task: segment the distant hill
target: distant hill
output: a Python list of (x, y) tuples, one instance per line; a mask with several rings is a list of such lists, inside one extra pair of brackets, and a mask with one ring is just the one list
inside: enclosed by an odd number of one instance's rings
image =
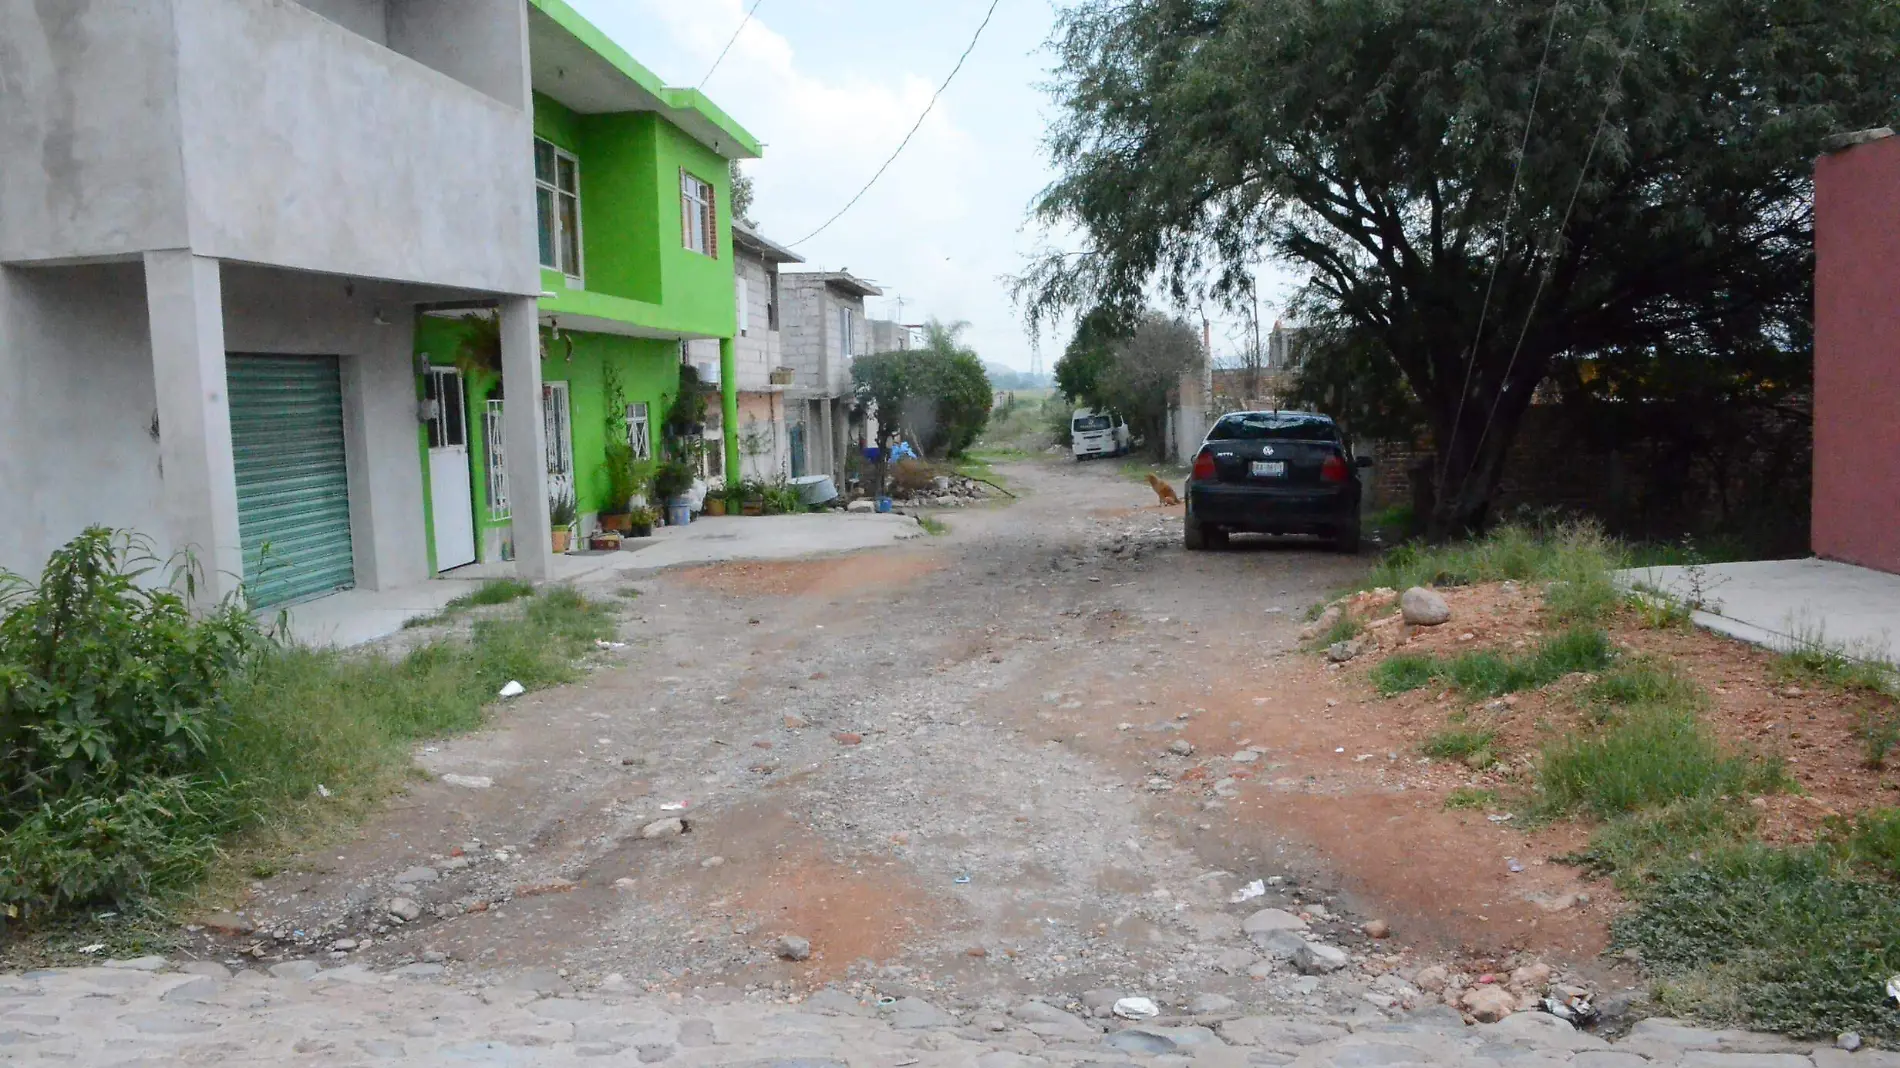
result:
[(1038, 375), (1016, 370), (999, 364), (985, 363), (985, 369), (994, 390), (1024, 390), (1049, 388), (1053, 385), (1052, 376), (1045, 374)]

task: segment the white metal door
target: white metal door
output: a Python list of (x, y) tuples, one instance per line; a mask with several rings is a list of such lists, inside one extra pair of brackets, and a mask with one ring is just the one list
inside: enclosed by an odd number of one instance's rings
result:
[(551, 500), (575, 497), (574, 468), (570, 424), (569, 385), (566, 381), (544, 382), (543, 396), (544, 432), (549, 495)]
[(437, 571), (443, 571), (475, 562), (474, 518), (465, 394), (461, 373), (453, 368), (431, 368), (426, 380), (424, 393), (431, 407), (428, 425), (429, 447), (430, 500)]

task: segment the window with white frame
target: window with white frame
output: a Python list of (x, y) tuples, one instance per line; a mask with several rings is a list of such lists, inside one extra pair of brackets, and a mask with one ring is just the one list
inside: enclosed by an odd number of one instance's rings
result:
[(716, 193), (713, 185), (681, 169), (682, 236), (684, 247), (716, 259), (718, 255), (717, 211), (715, 200)]
[(542, 139), (536, 139), (534, 145), (538, 233), (540, 262), (543, 267), (560, 271), (572, 279), (582, 278), (581, 235), (577, 157)]
[(840, 306), (839, 310), (839, 353), (840, 357), (847, 360), (853, 355), (853, 338), (852, 334), (853, 320), (851, 308)]
[(510, 519), (511, 513), (503, 434), (503, 412), (504, 400), (486, 400), (484, 416), (484, 440), (486, 448), (486, 480), (488, 492), (488, 511), (491, 520)]
[(627, 405), (626, 416), (629, 438), (629, 444), (635, 459), (643, 461), (651, 459), (651, 441), (648, 402), (635, 402)]

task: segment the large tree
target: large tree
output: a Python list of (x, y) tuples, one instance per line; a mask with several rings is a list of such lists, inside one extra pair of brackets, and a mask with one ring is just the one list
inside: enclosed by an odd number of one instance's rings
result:
[(889, 447), (899, 436), (907, 436), (928, 456), (959, 455), (969, 447), (987, 424), (993, 393), (981, 359), (960, 338), (969, 325), (963, 322), (945, 324), (933, 319), (924, 328), (923, 344), (917, 348), (873, 354), (853, 360), (852, 370), (859, 412), (876, 414), (879, 448)]
[(1175, 299), (1238, 299), (1262, 253), (1307, 275), (1297, 310), (1323, 325), (1307, 358), (1355, 360), (1362, 372), (1404, 383), (1437, 450), (1429, 531), (1440, 536), (1481, 525), (1523, 412), (1547, 378), (1600, 380), (1577, 366), (1603, 360), (1632, 382), (1627, 364), (1719, 365), (1730, 379), (1804, 376), (1810, 340), (1811, 165), (1828, 135), (1890, 122), (1900, 93), (1900, 4), (1887, 0), (1077, 0), (1057, 32), (1059, 119), (1048, 142), (1059, 174), (1034, 209), (1051, 228), (1081, 234), (1085, 248), (1041, 257), (1018, 283), (1033, 326), (1066, 312), (1137, 307), (1157, 283)]
[(1098, 410), (1113, 410), (1124, 418), (1135, 435), (1145, 439), (1148, 450), (1156, 457), (1165, 456), (1168, 396), (1177, 387), (1183, 373), (1199, 364), (1204, 357), (1200, 337), (1188, 323), (1149, 309), (1127, 324), (1102, 314), (1085, 317), (1053, 371), (1060, 390), (1068, 401)]

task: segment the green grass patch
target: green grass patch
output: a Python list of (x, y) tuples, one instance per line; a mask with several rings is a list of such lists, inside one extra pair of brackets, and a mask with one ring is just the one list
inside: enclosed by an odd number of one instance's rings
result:
[(1560, 741), (1545, 749), (1537, 776), (1543, 809), (1550, 815), (1583, 814), (1606, 820), (1634, 811), (1665, 806), (1684, 799), (1718, 796), (1745, 797), (1782, 790), (1790, 783), (1779, 761), (1728, 753), (1690, 710), (1660, 706), (1640, 706), (1620, 714), (1601, 731)]
[(1799, 849), (1778, 849), (1752, 844), (1721, 849), (1702, 860), (1664, 872), (1642, 894), (1639, 905), (1614, 921), (1613, 947), (1638, 949), (1649, 972), (1658, 978), (1657, 996), (1667, 1012), (1821, 1040), (1849, 1030), (1874, 1040), (1900, 1040), (1900, 1016), (1885, 993), (1886, 978), (1900, 973), (1900, 886), (1856, 878), (1838, 850), (1825, 844)]
[(1371, 681), (1382, 695), (1390, 696), (1426, 687), (1439, 679), (1440, 662), (1434, 657), (1424, 654), (1402, 653), (1387, 657), (1376, 665), (1370, 674)]
[(1900, 694), (1900, 677), (1895, 666), (1885, 661), (1879, 652), (1869, 650), (1865, 653), (1833, 647), (1818, 637), (1803, 641), (1795, 648), (1777, 657), (1773, 669), (1775, 676), (1782, 681), (1820, 684), (1843, 690), (1894, 697)]
[(932, 516), (920, 515), (915, 517), (921, 528), (929, 535), (936, 536), (947, 534), (949, 530), (948, 524)]
[(1501, 805), (1502, 798), (1498, 791), (1490, 789), (1470, 787), (1461, 787), (1453, 790), (1446, 797), (1443, 807), (1448, 810), (1480, 810), (1496, 808)]
[(1381, 693), (1389, 696), (1438, 683), (1455, 689), (1472, 698), (1492, 698), (1519, 691), (1538, 689), (1569, 674), (1604, 671), (1616, 660), (1616, 651), (1603, 631), (1592, 628), (1576, 628), (1554, 635), (1527, 654), (1514, 657), (1488, 650), (1474, 650), (1446, 660), (1423, 654), (1397, 654), (1375, 665), (1370, 678)]
[(1646, 658), (1632, 658), (1618, 664), (1589, 686), (1585, 692), (1586, 698), (1614, 709), (1642, 704), (1692, 708), (1700, 706), (1701, 698), (1693, 683), (1670, 670), (1667, 666)]
[(1496, 762), (1497, 731), (1489, 729), (1451, 728), (1434, 734), (1421, 745), (1421, 753), (1435, 759), (1460, 761), (1475, 768), (1482, 768)]
[(1705, 795), (1678, 800), (1658, 808), (1626, 813), (1600, 825), (1584, 850), (1557, 859), (1580, 866), (1592, 875), (1612, 877), (1624, 892), (1638, 892), (1662, 872), (1696, 862), (1715, 851), (1746, 842), (1757, 825), (1753, 810), (1739, 799)]
[(1365, 632), (1364, 622), (1351, 613), (1342, 611), (1336, 619), (1317, 635), (1314, 641), (1315, 647), (1323, 649), (1337, 642), (1353, 640)]
[(1900, 808), (1883, 808), (1865, 811), (1848, 820), (1838, 818), (1830, 823), (1824, 837), (1838, 852), (1845, 862), (1859, 869), (1890, 881), (1900, 882)]
[(531, 583), (514, 579), (491, 579), (469, 593), (456, 597), (445, 603), (441, 610), (433, 614), (411, 618), (404, 623), (405, 630), (444, 623), (475, 608), (499, 605), (535, 595), (535, 588)]
[(1888, 759), (1900, 743), (1900, 708), (1889, 705), (1865, 705), (1857, 711), (1856, 735), (1862, 745), (1862, 759), (1865, 766), (1877, 770), (1884, 768)]

